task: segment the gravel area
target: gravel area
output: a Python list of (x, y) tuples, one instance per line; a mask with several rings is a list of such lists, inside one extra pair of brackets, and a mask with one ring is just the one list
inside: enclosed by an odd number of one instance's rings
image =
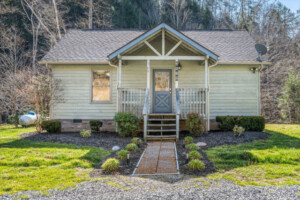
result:
[(212, 180), (200, 178), (188, 179), (173, 183), (164, 182), (160, 180), (156, 180), (148, 178), (126, 177), (110, 176), (97, 181), (87, 182), (80, 184), (75, 187), (61, 191), (57, 190), (48, 191), (50, 195), (46, 196), (36, 192), (29, 191), (10, 196), (8, 195), (0, 196), (0, 199), (16, 199), (22, 197), (26, 197), (29, 199), (47, 199), (51, 200), (58, 199), (62, 200), (67, 199), (77, 200), (88, 199), (169, 199), (220, 199), (224, 200), (249, 199), (256, 199), (254, 200), (266, 199), (283, 200), (300, 199), (300, 186), (247, 186), (245, 187), (236, 185), (227, 180), (212, 181)]

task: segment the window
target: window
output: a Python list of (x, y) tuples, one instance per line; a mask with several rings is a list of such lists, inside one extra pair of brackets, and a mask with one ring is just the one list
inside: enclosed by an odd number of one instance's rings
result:
[(111, 100), (110, 83), (110, 72), (108, 71), (94, 71), (93, 74), (92, 93), (92, 100), (95, 101), (109, 101)]

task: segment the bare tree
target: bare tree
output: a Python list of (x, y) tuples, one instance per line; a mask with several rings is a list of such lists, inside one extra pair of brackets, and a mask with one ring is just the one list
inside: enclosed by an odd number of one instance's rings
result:
[(89, 22), (88, 23), (88, 28), (91, 29), (93, 28), (93, 0), (89, 0), (89, 13), (88, 18)]
[(170, 17), (170, 19), (173, 25), (175, 25), (176, 28), (181, 29), (185, 28), (185, 25), (189, 18), (190, 14), (190, 10), (188, 9), (186, 0), (173, 0), (173, 1), (168, 3), (172, 11), (172, 12), (169, 13)]

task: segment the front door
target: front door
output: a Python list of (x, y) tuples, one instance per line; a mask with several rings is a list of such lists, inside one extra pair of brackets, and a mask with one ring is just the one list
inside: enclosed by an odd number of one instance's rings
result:
[(153, 112), (156, 113), (171, 113), (172, 111), (172, 71), (169, 69), (156, 69), (158, 70), (153, 70)]

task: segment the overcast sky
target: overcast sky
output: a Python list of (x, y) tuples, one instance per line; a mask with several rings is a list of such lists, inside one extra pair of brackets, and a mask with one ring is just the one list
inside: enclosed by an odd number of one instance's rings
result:
[(300, 0), (279, 0), (281, 3), (290, 9), (294, 12), (297, 12), (295, 11), (300, 10)]

